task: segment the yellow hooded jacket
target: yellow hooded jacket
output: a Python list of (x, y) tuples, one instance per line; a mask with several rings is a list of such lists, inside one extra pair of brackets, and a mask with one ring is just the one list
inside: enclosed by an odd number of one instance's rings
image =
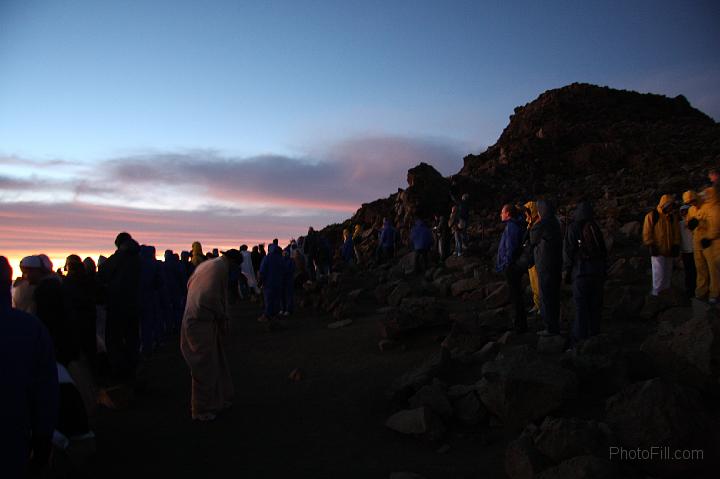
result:
[(678, 215), (674, 212), (667, 214), (663, 212), (663, 208), (675, 201), (672, 195), (665, 194), (661, 198), (659, 203), (656, 209), (648, 213), (645, 217), (643, 229), (643, 245), (654, 248), (657, 255), (666, 257), (673, 256), (673, 249), (679, 248), (680, 242), (680, 232), (679, 228)]
[(206, 258), (202, 250), (201, 243), (196, 241), (192, 245), (192, 252), (191, 263), (195, 266), (197, 266), (204, 261)]
[(693, 235), (695, 242), (699, 244), (704, 239), (714, 241), (720, 238), (720, 201), (717, 190), (713, 187), (708, 187), (703, 192), (703, 198), (699, 209), (696, 214), (699, 221), (698, 227), (695, 230)]
[(529, 229), (535, 224), (539, 221), (539, 214), (537, 208), (536, 201), (529, 201), (523, 205), (526, 209), (530, 211), (530, 218), (531, 216), (530, 222), (528, 222), (527, 228)]

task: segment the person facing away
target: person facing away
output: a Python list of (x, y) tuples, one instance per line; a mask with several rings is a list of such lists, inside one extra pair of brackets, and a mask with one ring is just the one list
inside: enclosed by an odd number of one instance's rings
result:
[(661, 198), (656, 208), (645, 215), (643, 229), (643, 244), (650, 250), (653, 284), (651, 294), (657, 296), (671, 287), (671, 282), (673, 259), (679, 255), (680, 245), (680, 233), (677, 215), (674, 211), (674, 195), (665, 194)]
[(415, 254), (415, 271), (417, 272), (424, 271), (428, 265), (428, 255), (433, 243), (433, 238), (431, 230), (427, 227), (422, 219), (416, 219), (415, 223), (410, 233), (410, 239), (411, 245)]
[(292, 257), (292, 250), (289, 248), (282, 252), (283, 264), (282, 306), (282, 308), (279, 314), (283, 316), (290, 316), (294, 310), (294, 287), (295, 263)]
[(715, 304), (720, 296), (720, 241), (715, 241), (720, 235), (720, 205), (718, 200), (716, 187), (707, 187), (700, 196), (693, 191), (684, 192), (683, 201), (690, 206), (687, 215), (687, 228), (693, 232), (693, 246), (696, 271), (696, 285), (695, 296), (699, 299), (707, 298), (710, 303)]
[(117, 249), (99, 268), (97, 281), (105, 287), (107, 311), (105, 336), (108, 358), (114, 380), (122, 384), (132, 383), (135, 379), (138, 358), (140, 311), (140, 279), (141, 265), (139, 253), (140, 246), (128, 233), (124, 232), (117, 235), (115, 242)]
[(388, 218), (384, 218), (382, 228), (379, 234), (379, 242), (376, 256), (379, 263), (394, 256), (395, 244), (397, 241), (397, 232)]
[(11, 297), (12, 269), (6, 257), (0, 255), (0, 362), (3, 372), (3, 388), (0, 397), (0, 422), (2, 426), (0, 437), (0, 461), (3, 477), (11, 478), (32, 477), (46, 469), (50, 458), (52, 436), (58, 422), (59, 406), (58, 372), (51, 338), (46, 327), (35, 316), (13, 308)]
[(163, 282), (168, 296), (167, 302), (169, 307), (168, 313), (170, 326), (173, 331), (177, 331), (181, 323), (184, 310), (184, 304), (187, 291), (186, 290), (187, 279), (185, 266), (181, 263), (176, 253), (169, 249), (164, 252), (164, 261), (162, 265)]
[(343, 259), (346, 263), (353, 263), (355, 255), (355, 252), (353, 238), (350, 234), (349, 229), (344, 229), (342, 235), (343, 233), (343, 244), (341, 250), (341, 255)]
[(697, 273), (695, 265), (693, 242), (693, 231), (687, 226), (688, 215), (691, 205), (685, 204), (680, 207), (679, 215), (679, 224), (681, 240), (681, 257), (683, 264), (683, 268), (685, 279), (685, 297), (689, 299), (695, 296)]
[(253, 246), (251, 253), (251, 260), (253, 269), (256, 277), (259, 271), (261, 260), (262, 259), (259, 250), (259, 246), (255, 245), (257, 246)]
[(191, 250), (191, 264), (196, 267), (203, 262), (206, 261), (206, 257), (203, 252), (201, 243), (197, 241), (192, 243)]
[(440, 262), (442, 262), (451, 255), (450, 248), (450, 229), (444, 216), (435, 215), (435, 220), (433, 230), (437, 252), (439, 256)]
[(285, 265), (279, 247), (270, 244), (268, 254), (261, 263), (259, 274), (259, 282), (262, 288), (264, 297), (264, 311), (257, 321), (264, 322), (270, 320), (277, 314), (279, 304), (281, 300), (285, 275)]
[(257, 284), (256, 273), (254, 266), (255, 260), (254, 262), (253, 254), (256, 248), (253, 248), (253, 253), (249, 252), (247, 245), (243, 244), (240, 248), (240, 252), (243, 257), (243, 261), (241, 267), (241, 272), (246, 278), (248, 288), (255, 294), (259, 294), (259, 289)]
[(546, 329), (537, 333), (542, 336), (546, 336), (559, 334), (560, 298), (560, 293), (562, 277), (563, 253), (563, 239), (560, 224), (555, 215), (554, 209), (549, 202), (542, 200), (537, 202), (539, 220), (530, 230), (530, 244), (533, 250), (533, 259), (538, 273), (541, 301), (541, 315), (546, 325)]
[(228, 365), (222, 342), (223, 338), (227, 331), (227, 324), (229, 320), (227, 309), (228, 282), (231, 267), (240, 265), (242, 257), (237, 250), (230, 250), (223, 253), (220, 257), (204, 262), (198, 266), (188, 282), (188, 295), (181, 327), (180, 350), (191, 372), (191, 415), (193, 419), (203, 421), (214, 420), (217, 413), (230, 406), (234, 392)]
[(564, 242), (563, 257), (563, 265), (566, 283), (573, 283), (573, 296), (576, 307), (576, 312), (571, 335), (571, 345), (574, 346), (579, 342), (599, 333), (603, 301), (603, 294), (607, 265), (607, 252), (604, 238), (601, 230), (594, 218), (594, 213), (591, 203), (587, 201), (582, 201), (577, 204), (574, 216), (574, 220), (567, 230)]
[(85, 356), (91, 365), (95, 365), (95, 359), (97, 352), (96, 329), (96, 287), (94, 279), (86, 270), (85, 266), (78, 255), (68, 255), (64, 268), (67, 273), (62, 282), (64, 294), (69, 302), (74, 317), (75, 329), (78, 336), (78, 343), (81, 351)]
[[(532, 314), (539, 314), (540, 310), (540, 294), (538, 276), (536, 267), (533, 264), (528, 270), (528, 272), (533, 299), (533, 306), (529, 312)], [(529, 232), (533, 225), (539, 221), (539, 217), (535, 201), (529, 201), (524, 204), (525, 216), (525, 220), (527, 224), (527, 231), (525, 241), (529, 240)]]
[(507, 282), (511, 303), (514, 309), (513, 327), (516, 332), (523, 333), (527, 331), (527, 319), (523, 292), (522, 277), (528, 267), (517, 264), (522, 252), (522, 242), (526, 227), (524, 222), (518, 217), (514, 207), (507, 203), (501, 208), (500, 217), (501, 221), (505, 226), (499, 244), (495, 268), (496, 272), (504, 274)]

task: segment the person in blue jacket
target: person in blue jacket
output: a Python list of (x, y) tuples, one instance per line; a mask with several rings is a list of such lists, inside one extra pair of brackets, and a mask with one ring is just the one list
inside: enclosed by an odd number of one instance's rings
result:
[(431, 230), (429, 229), (421, 219), (417, 219), (410, 233), (410, 241), (412, 245), (415, 256), (414, 266), (415, 272), (420, 272), (425, 270), (428, 264), (428, 254), (433, 244), (433, 238)]
[(259, 282), (263, 290), (264, 300), (264, 311), (262, 316), (257, 320), (263, 322), (268, 321), (275, 316), (278, 310), (278, 304), (281, 301), (285, 276), (285, 265), (279, 248), (272, 244), (268, 248), (268, 253), (262, 260), (259, 271)]
[(376, 251), (376, 258), (378, 263), (381, 263), (394, 256), (395, 244), (397, 240), (397, 232), (388, 218), (384, 218), (382, 228), (379, 235), (379, 240), (378, 247)]
[(282, 309), (279, 314), (283, 316), (288, 316), (292, 314), (294, 309), (294, 287), (295, 263), (292, 257), (292, 248), (288, 248), (283, 251), (283, 275), (282, 298)]
[(341, 250), (341, 255), (343, 259), (346, 263), (351, 264), (354, 262), (355, 256), (354, 243), (352, 235), (350, 233), (349, 229), (343, 229), (343, 244)]
[(10, 478), (33, 477), (48, 466), (51, 449), (51, 439), (58, 422), (59, 406), (58, 372), (51, 338), (46, 327), (34, 316), (12, 308), (11, 293), (12, 269), (4, 256), (0, 256), (0, 361), (3, 373), (3, 384), (0, 396), (0, 422), (2, 429), (0, 436), (0, 476)]
[(522, 242), (526, 227), (524, 221), (519, 218), (514, 206), (506, 203), (501, 210), (500, 217), (505, 226), (499, 245), (495, 268), (497, 272), (505, 274), (510, 296), (510, 300), (515, 310), (513, 327), (517, 333), (524, 333), (527, 329), (527, 313), (525, 308), (522, 283), (522, 277), (527, 268), (523, 265), (517, 264), (522, 251)]

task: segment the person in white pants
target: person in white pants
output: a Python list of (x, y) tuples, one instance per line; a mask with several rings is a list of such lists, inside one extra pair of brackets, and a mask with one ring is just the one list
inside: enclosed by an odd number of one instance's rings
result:
[(680, 255), (680, 232), (678, 218), (675, 208), (675, 200), (673, 195), (666, 194), (662, 196), (657, 207), (645, 216), (643, 231), (643, 244), (650, 249), (653, 283), (651, 294), (655, 296), (671, 288), (671, 280), (674, 258)]

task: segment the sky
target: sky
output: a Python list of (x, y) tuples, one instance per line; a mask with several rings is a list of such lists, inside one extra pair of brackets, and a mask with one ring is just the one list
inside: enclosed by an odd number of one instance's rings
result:
[(674, 96), (680, 94), (716, 120), (720, 119), (720, 1), (421, 1), (298, 1), (0, 0), (0, 254), (14, 258), (43, 251), (58, 259), (72, 253), (95, 256), (112, 253), (115, 234), (126, 229), (142, 243), (181, 251), (198, 239), (208, 248), (223, 248), (300, 236), (311, 225), (319, 227), (348, 218), (360, 205), (404, 188), (406, 170), (424, 160), (445, 175), (457, 173), (466, 154), (479, 153), (496, 141), (514, 108), (531, 101), (544, 91), (578, 81)]

